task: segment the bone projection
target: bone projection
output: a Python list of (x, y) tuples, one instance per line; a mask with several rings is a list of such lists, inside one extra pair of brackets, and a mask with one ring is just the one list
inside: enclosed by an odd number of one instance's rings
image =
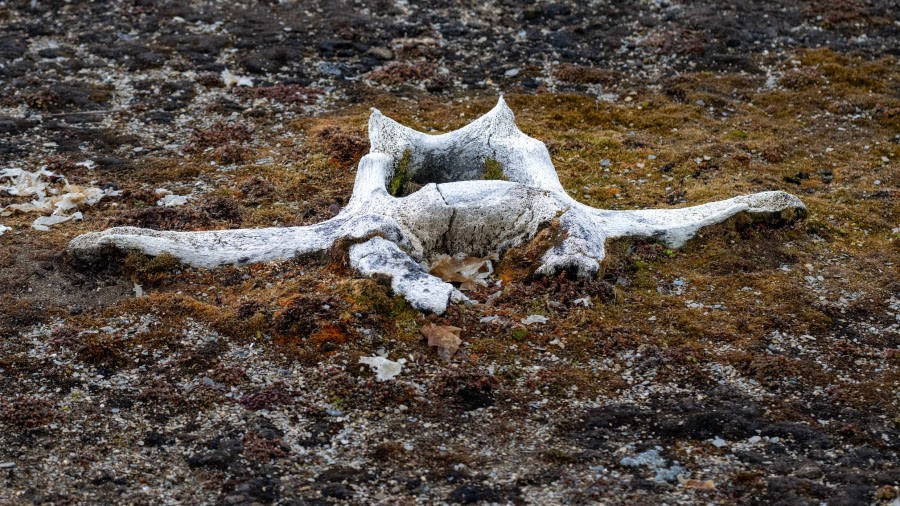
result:
[[(168, 252), (187, 264), (203, 268), (292, 258), (325, 250), (341, 238), (354, 242), (349, 251), (351, 265), (364, 275), (385, 275), (392, 279), (392, 288), (420, 310), (443, 313), (451, 299), (463, 296), (452, 286), (429, 274), (424, 264), (433, 254), (464, 252), (478, 257), (501, 252), (530, 240), (542, 225), (556, 218), (566, 237), (543, 254), (537, 273), (545, 275), (568, 269), (580, 276), (595, 276), (603, 259), (606, 239), (626, 236), (658, 239), (671, 247), (680, 247), (702, 227), (721, 222), (740, 212), (794, 217), (805, 215), (805, 205), (795, 196), (779, 191), (763, 192), (686, 208), (624, 211), (596, 209), (580, 203), (565, 193), (544, 143), (523, 134), (516, 126), (513, 113), (502, 98), (491, 111), (461, 129), (441, 135), (429, 135), (407, 128), (373, 110), (368, 124), (371, 151), (359, 161), (353, 193), (346, 207), (335, 217), (311, 226), (188, 232), (159, 231), (130, 227), (118, 227), (73, 238), (68, 248), (76, 257), (89, 258), (109, 247), (155, 255)], [(504, 180), (483, 180), (484, 172), (492, 167)], [(403, 186), (419, 188), (407, 196), (398, 195)]]

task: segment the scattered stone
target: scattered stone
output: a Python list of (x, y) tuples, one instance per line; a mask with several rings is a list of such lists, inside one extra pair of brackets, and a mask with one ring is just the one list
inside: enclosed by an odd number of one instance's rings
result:
[(708, 480), (686, 479), (679, 476), (678, 479), (680, 484), (685, 488), (695, 489), (700, 490), (715, 490), (716, 487), (714, 482), (712, 480)]
[(590, 297), (582, 297), (584, 298), (573, 299), (572, 303), (577, 306), (590, 307), (594, 306), (593, 305)]
[(647, 467), (656, 473), (654, 477), (655, 481), (660, 482), (675, 482), (678, 476), (687, 472), (683, 467), (677, 464), (667, 465), (667, 460), (660, 455), (661, 448), (658, 447), (649, 449), (632, 457), (625, 457), (620, 460), (620, 464), (627, 467)]
[(527, 325), (538, 323), (542, 324), (547, 322), (550, 320), (546, 316), (540, 315), (530, 315), (520, 320), (522, 324)]
[(159, 198), (156, 202), (156, 206), (169, 207), (175, 207), (184, 205), (194, 197), (191, 195), (177, 195), (168, 190), (160, 188), (154, 191)]
[(372, 56), (381, 60), (390, 60), (394, 58), (394, 54), (390, 49), (382, 47), (370, 47), (366, 52), (366, 54)]
[(381, 356), (373, 356), (371, 357), (361, 357), (358, 363), (368, 365), (376, 374), (377, 381), (387, 381), (400, 374), (406, 361), (405, 358), (395, 362)]
[(253, 82), (251, 78), (243, 76), (239, 76), (232, 74), (229, 70), (225, 69), (226, 70), (222, 70), (220, 77), (226, 88), (232, 88), (237, 86), (253, 87)]

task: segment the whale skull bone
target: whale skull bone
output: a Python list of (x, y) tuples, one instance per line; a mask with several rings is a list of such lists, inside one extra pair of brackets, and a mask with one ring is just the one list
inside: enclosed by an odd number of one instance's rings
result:
[[(797, 197), (781, 191), (767, 191), (686, 208), (619, 211), (596, 209), (576, 201), (564, 191), (545, 145), (517, 129), (513, 114), (502, 98), (491, 111), (457, 131), (432, 136), (406, 127), (372, 109), (368, 127), (371, 150), (359, 162), (353, 191), (347, 206), (334, 218), (308, 226), (189, 232), (161, 231), (121, 226), (75, 237), (68, 248), (76, 257), (89, 259), (108, 247), (154, 255), (168, 253), (193, 266), (210, 268), (230, 264), (245, 264), (291, 258), (326, 250), (341, 239), (357, 242), (348, 249), (351, 266), (363, 274), (389, 276), (393, 291), (403, 295), (416, 309), (442, 314), (451, 300), (465, 299), (453, 286), (427, 273), (427, 259), (436, 254), (486, 256), (526, 243), (546, 224), (555, 219), (566, 236), (544, 253), (536, 273), (544, 276), (568, 269), (580, 276), (595, 276), (604, 257), (606, 239), (621, 237), (653, 238), (677, 249), (703, 227), (719, 223), (738, 213), (804, 216), (806, 208)], [(403, 177), (422, 187), (408, 196), (396, 197), (387, 190)], [(481, 180), (489, 164), (499, 164), (504, 180)]]

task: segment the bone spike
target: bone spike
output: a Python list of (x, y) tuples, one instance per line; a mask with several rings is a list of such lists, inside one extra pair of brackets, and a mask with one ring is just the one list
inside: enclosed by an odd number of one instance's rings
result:
[(672, 247), (681, 247), (703, 227), (722, 222), (741, 212), (759, 215), (772, 215), (791, 210), (800, 215), (791, 218), (800, 217), (806, 215), (806, 208), (800, 199), (793, 195), (779, 191), (768, 191), (685, 208), (624, 211), (608, 211), (591, 209), (592, 214), (597, 218), (597, 226), (606, 229), (609, 237), (631, 236), (638, 237), (657, 237)]

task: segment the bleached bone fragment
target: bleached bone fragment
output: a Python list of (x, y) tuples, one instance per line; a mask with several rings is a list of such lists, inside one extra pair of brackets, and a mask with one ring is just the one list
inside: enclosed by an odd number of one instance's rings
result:
[(360, 357), (359, 362), (361, 364), (368, 365), (372, 371), (376, 373), (376, 381), (388, 381), (401, 373), (405, 360), (393, 361), (378, 355), (370, 357)]
[[(373, 109), (369, 122), (370, 153), (360, 159), (353, 191), (347, 206), (335, 217), (311, 226), (193, 232), (166, 232), (124, 226), (73, 238), (68, 249), (78, 257), (89, 258), (108, 246), (153, 255), (168, 252), (188, 264), (201, 267), (269, 261), (327, 250), (337, 239), (351, 239), (350, 264), (363, 274), (389, 276), (393, 290), (407, 298), (414, 307), (437, 313), (444, 312), (449, 301), (466, 300), (453, 286), (429, 274), (424, 266), (438, 254), (486, 257), (530, 241), (541, 227), (556, 218), (566, 236), (543, 255), (537, 273), (548, 275), (567, 269), (581, 276), (595, 276), (605, 255), (606, 239), (629, 236), (659, 239), (672, 247), (680, 247), (703, 227), (721, 222), (740, 212), (797, 218), (805, 215), (805, 207), (797, 197), (780, 191), (763, 192), (686, 208), (626, 211), (595, 209), (576, 201), (564, 191), (545, 145), (518, 130), (513, 113), (501, 98), (493, 110), (457, 131), (433, 136), (407, 128)], [(407, 196), (393, 196), (387, 189), (397, 189), (405, 181), (419, 189)], [(499, 167), (505, 180), (482, 180), (490, 166)]]
[[(12, 204), (0, 209), (0, 216), (9, 216), (14, 212), (52, 214), (48, 216), (41, 216), (34, 220), (32, 227), (40, 231), (48, 231), (50, 227), (73, 219), (82, 220), (82, 213), (76, 210), (83, 205), (94, 205), (107, 196), (119, 196), (120, 192), (115, 190), (81, 186), (69, 184), (63, 176), (43, 169), (31, 172), (16, 168), (0, 170), (0, 192), (15, 196), (34, 196), (31, 202)], [(52, 185), (58, 182), (63, 183), (62, 193)]]
[(230, 89), (235, 86), (253, 87), (253, 82), (251, 78), (244, 76), (239, 76), (231, 73), (228, 69), (224, 69), (220, 74), (220, 76), (226, 88)]
[(43, 216), (36, 218), (32, 224), (32, 228), (41, 231), (48, 231), (50, 226), (51, 226), (66, 222), (73, 219), (78, 220), (84, 219), (81, 212), (77, 212), (71, 215), (57, 215)]

